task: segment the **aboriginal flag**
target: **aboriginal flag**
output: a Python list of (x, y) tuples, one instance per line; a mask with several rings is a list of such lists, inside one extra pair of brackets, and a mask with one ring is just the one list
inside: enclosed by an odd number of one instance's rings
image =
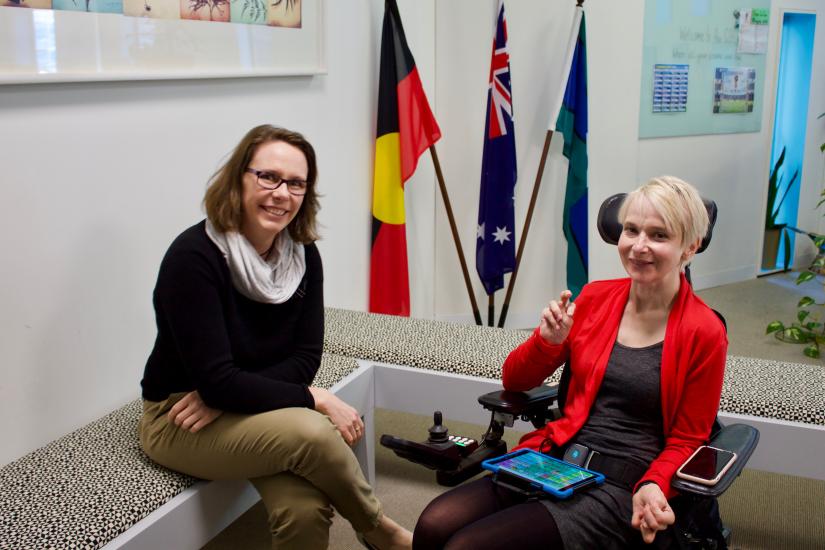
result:
[(407, 254), (405, 227), (404, 184), (414, 172), (421, 154), (442, 136), (426, 99), (413, 57), (408, 47), (395, 0), (386, 0), (381, 44), (376, 146), (375, 155), (370, 283), (370, 312), (409, 316), (410, 308)]

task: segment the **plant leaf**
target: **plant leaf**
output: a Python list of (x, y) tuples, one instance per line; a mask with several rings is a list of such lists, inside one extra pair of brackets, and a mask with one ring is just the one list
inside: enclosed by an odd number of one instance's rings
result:
[(779, 321), (773, 321), (767, 325), (766, 330), (766, 334), (768, 334), (779, 331), (784, 331), (785, 329), (784, 324)]
[(806, 310), (799, 310), (797, 314), (798, 321), (803, 324), (805, 319), (810, 313), (810, 312)]
[(811, 280), (815, 277), (814, 273), (809, 271), (805, 271), (801, 273), (800, 274), (796, 280), (796, 284), (798, 285)]
[(784, 193), (775, 210), (776, 214), (774, 215), (778, 215), (780, 209), (792, 187), (794, 183), (797, 179), (799, 175), (799, 170), (796, 170), (791, 179), (788, 183)]
[(808, 296), (804, 296), (799, 302), (797, 306), (799, 308), (801, 308), (809, 306), (815, 304), (815, 300)]
[(780, 184), (778, 184), (778, 180), (781, 182), (779, 175), (779, 171), (785, 159), (786, 148), (783, 147), (782, 151), (779, 157), (776, 161), (769, 176), (768, 196), (767, 203), (765, 223), (765, 228), (773, 228), (776, 224), (776, 216), (778, 213), (775, 207)]
[(815, 358), (819, 358), (820, 356), (819, 346), (815, 341), (807, 346), (803, 349), (803, 353), (808, 357)]
[(787, 339), (794, 342), (800, 343), (804, 341), (803, 334), (800, 328), (796, 327), (792, 327), (790, 328), (786, 328), (782, 334)]

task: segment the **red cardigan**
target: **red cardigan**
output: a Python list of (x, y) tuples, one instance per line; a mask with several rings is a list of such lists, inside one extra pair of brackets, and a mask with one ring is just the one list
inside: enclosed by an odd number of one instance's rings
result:
[[(670, 486), (671, 477), (696, 448), (707, 441), (719, 406), (727, 348), (727, 336), (723, 325), (714, 312), (696, 296), (682, 274), (680, 289), (668, 318), (662, 354), (661, 375), (661, 398), (665, 446), (638, 483), (651, 480), (660, 486), (668, 499), (677, 494)], [(538, 386), (560, 366), (567, 363), (572, 372), (564, 409), (565, 416), (523, 437), (518, 447), (537, 449), (546, 438), (559, 447), (570, 440), (583, 426), (600, 387), (629, 294), (630, 278), (596, 282), (586, 285), (577, 299), (573, 326), (566, 340), (561, 345), (551, 345), (542, 339), (538, 327), (530, 338), (510, 353), (503, 367), (503, 384), (506, 390), (523, 391)]]

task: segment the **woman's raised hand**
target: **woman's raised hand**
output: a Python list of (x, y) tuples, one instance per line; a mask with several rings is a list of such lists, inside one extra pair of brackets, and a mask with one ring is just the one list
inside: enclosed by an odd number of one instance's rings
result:
[(540, 323), (540, 333), (543, 339), (550, 344), (557, 345), (562, 343), (567, 337), (573, 324), (573, 317), (576, 305), (569, 302), (573, 292), (565, 289), (560, 295), (559, 301), (554, 300), (550, 301), (548, 305), (542, 312)]
[(211, 423), (222, 414), (223, 411), (211, 408), (206, 405), (197, 391), (193, 391), (188, 393), (176, 403), (170, 410), (167, 418), (177, 426), (185, 430), (195, 433)]
[(351, 446), (355, 445), (364, 435), (364, 424), (357, 410), (327, 390), (315, 387), (308, 387), (315, 401), (315, 410), (328, 416), (343, 437), (347, 444)]

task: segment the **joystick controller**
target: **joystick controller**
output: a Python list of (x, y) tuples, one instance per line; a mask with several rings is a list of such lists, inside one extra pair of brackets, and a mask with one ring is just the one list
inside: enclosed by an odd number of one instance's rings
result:
[(443, 415), (441, 411), (435, 411), (433, 415), (433, 424), (428, 430), (428, 439), (420, 443), (385, 434), (379, 439), (382, 445), (393, 450), (397, 455), (432, 469), (450, 471), (457, 469), (463, 460), (479, 447), (479, 443), (474, 439), (465, 437), (449, 435), (449, 430), (443, 423)]
[(433, 415), (433, 420), (434, 424), (428, 429), (429, 435), (428, 441), (432, 443), (444, 442), (448, 440), (448, 431), (447, 427), (443, 425), (443, 416), (441, 411), (435, 411)]

